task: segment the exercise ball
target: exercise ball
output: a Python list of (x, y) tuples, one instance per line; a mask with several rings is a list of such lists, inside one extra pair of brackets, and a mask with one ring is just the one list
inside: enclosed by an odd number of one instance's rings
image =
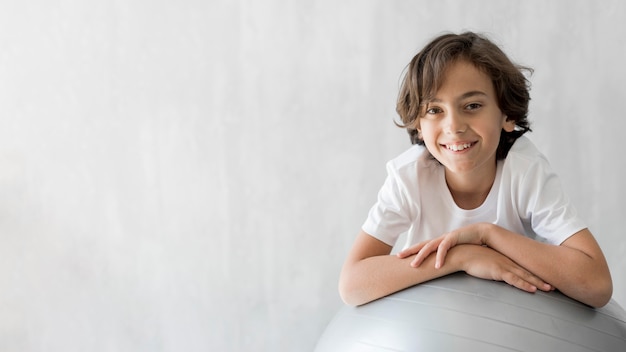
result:
[(557, 291), (528, 293), (501, 282), (478, 279), (463, 273), (457, 273), (412, 287), (358, 307), (345, 306), (338, 311), (318, 341), (315, 352), (342, 351), (412, 351), (598, 351), (626, 352), (626, 311), (612, 299), (605, 307), (595, 309), (571, 299)]

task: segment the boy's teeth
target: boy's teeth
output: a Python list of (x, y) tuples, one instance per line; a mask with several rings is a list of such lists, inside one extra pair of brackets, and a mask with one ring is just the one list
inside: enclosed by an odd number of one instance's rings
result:
[(452, 145), (446, 145), (447, 149), (454, 151), (458, 151), (463, 150), (470, 147), (472, 145), (469, 143), (464, 143), (466, 144), (462, 144), (456, 145), (458, 144)]

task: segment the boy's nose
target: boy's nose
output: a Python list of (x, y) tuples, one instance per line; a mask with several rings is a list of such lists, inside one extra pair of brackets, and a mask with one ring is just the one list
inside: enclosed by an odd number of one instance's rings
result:
[(451, 134), (457, 134), (464, 133), (467, 129), (467, 125), (462, 117), (455, 113), (448, 113), (446, 120), (446, 133)]

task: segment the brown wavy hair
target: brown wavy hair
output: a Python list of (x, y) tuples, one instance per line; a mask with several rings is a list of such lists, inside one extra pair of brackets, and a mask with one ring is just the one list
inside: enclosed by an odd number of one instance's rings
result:
[(505, 158), (516, 139), (530, 130), (530, 124), (527, 118), (528, 112), (530, 83), (523, 73), (525, 71), (532, 75), (532, 69), (514, 64), (499, 47), (484, 36), (471, 32), (466, 32), (461, 34), (444, 34), (434, 39), (415, 55), (405, 70), (398, 97), (396, 110), (400, 117), (402, 123), (396, 123), (399, 127), (406, 128), (412, 144), (425, 144), (418, 133), (419, 123), (419, 118), (424, 115), (426, 106), (433, 98), (442, 82), (447, 67), (456, 60), (466, 60), (488, 75), (493, 82), (499, 108), (507, 116), (507, 120), (514, 120), (516, 125), (514, 132), (507, 132), (502, 130), (496, 156), (498, 160)]

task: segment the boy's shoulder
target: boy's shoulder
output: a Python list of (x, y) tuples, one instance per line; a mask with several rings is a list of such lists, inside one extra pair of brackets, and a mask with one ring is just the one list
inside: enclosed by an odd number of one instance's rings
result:
[(525, 136), (520, 136), (515, 142), (512, 146), (507, 157), (508, 160), (509, 156), (525, 159), (532, 160), (538, 158), (545, 159), (544, 155), (543, 155), (535, 145), (529, 138)]
[(505, 164), (518, 170), (526, 170), (533, 165), (540, 167), (543, 166), (547, 166), (548, 162), (545, 156), (535, 145), (530, 139), (525, 136), (520, 136), (512, 146), (505, 160)]
[(425, 147), (421, 145), (413, 145), (403, 152), (388, 162), (386, 166), (388, 175), (395, 175), (394, 177), (405, 183), (413, 185), (420, 182), (416, 180), (425, 180), (430, 179), (431, 176), (439, 174), (441, 165), (436, 161)]
[(430, 154), (424, 146), (418, 145), (412, 145), (412, 146), (388, 162), (388, 167), (398, 171), (403, 169), (412, 168), (418, 163), (429, 158)]

